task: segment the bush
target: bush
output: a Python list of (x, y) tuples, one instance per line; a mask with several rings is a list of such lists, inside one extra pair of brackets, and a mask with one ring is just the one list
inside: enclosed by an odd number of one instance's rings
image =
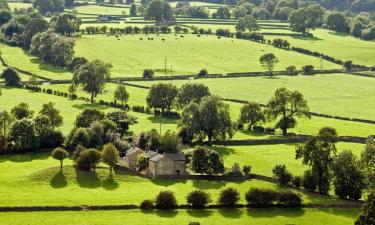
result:
[(197, 76), (199, 77), (203, 77), (207, 76), (208, 72), (206, 69), (201, 69), (203, 70), (200, 70)]
[(231, 176), (241, 176), (243, 175), (239, 164), (238, 163), (234, 163), (231, 168), (230, 171), (227, 172), (226, 175)]
[(155, 203), (155, 207), (158, 209), (166, 210), (175, 209), (177, 206), (177, 202), (173, 192), (167, 191), (162, 191), (156, 196)]
[(317, 179), (314, 174), (313, 174), (311, 170), (306, 170), (308, 171), (305, 171), (303, 176), (302, 179), (302, 187), (307, 190), (311, 192), (315, 191), (316, 188), (318, 184)]
[(42, 134), (40, 137), (40, 147), (43, 148), (51, 148), (61, 146), (64, 142), (64, 137), (61, 131), (53, 130), (51, 130), (47, 132)]
[(297, 194), (293, 192), (289, 191), (282, 191), (277, 194), (277, 201), (281, 204), (282, 204), (288, 207), (297, 207), (301, 206), (301, 201), (302, 203), (301, 197)]
[(249, 175), (251, 171), (251, 165), (244, 165), (242, 169), (242, 170), (245, 175)]
[(294, 76), (292, 75), (297, 75), (298, 73), (298, 72), (295, 66), (288, 66), (286, 69), (286, 70), (288, 74), (289, 75)]
[(230, 188), (226, 188), (220, 192), (219, 199), (219, 201), (218, 199), (219, 204), (226, 206), (232, 206), (236, 204), (240, 199), (240, 195), (238, 191), (234, 188), (228, 187)]
[(145, 200), (141, 202), (140, 207), (141, 209), (145, 210), (149, 210), (154, 208), (154, 202), (151, 200)]
[(299, 176), (294, 176), (291, 181), (292, 185), (297, 188), (300, 188), (301, 186), (301, 177)]
[(314, 66), (312, 65), (306, 65), (302, 67), (302, 70), (303, 74), (310, 75), (308, 74), (313, 74), (314, 70)]
[(264, 189), (264, 190), (256, 188), (252, 188), (246, 193), (245, 197), (247, 202), (252, 205), (256, 206), (265, 207), (273, 204), (273, 203), (277, 198), (277, 194), (274, 190)]
[(211, 200), (209, 194), (203, 191), (197, 190), (190, 192), (186, 198), (187, 198), (187, 203), (191, 205), (192, 207), (197, 208), (204, 208), (204, 206), (208, 204)]
[(145, 78), (149, 79), (153, 78), (154, 74), (154, 70), (150, 69), (145, 69), (143, 73), (143, 78)]
[(200, 223), (199, 222), (191, 221), (193, 222), (189, 222), (189, 225), (200, 225)]
[(273, 169), (272, 171), (274, 175), (279, 181), (280, 184), (284, 185), (288, 184), (291, 180), (292, 179), (292, 175), (287, 169), (285, 165), (276, 165)]

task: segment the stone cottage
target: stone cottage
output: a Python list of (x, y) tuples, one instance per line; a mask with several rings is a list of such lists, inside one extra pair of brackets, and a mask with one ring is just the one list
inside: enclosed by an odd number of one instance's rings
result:
[(137, 160), (139, 155), (144, 154), (144, 151), (141, 149), (137, 147), (131, 147), (126, 153), (123, 161), (125, 166), (131, 169), (136, 169), (137, 165)]

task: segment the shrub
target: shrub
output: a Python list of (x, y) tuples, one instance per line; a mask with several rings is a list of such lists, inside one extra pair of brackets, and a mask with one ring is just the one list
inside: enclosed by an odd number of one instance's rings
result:
[(299, 176), (294, 176), (291, 181), (292, 185), (297, 188), (300, 188), (301, 186), (301, 177)]
[(150, 69), (145, 69), (143, 73), (143, 78), (145, 78), (149, 79), (153, 78), (154, 74), (154, 70)]
[(192, 207), (197, 208), (204, 208), (204, 206), (208, 204), (211, 201), (210, 196), (209, 194), (203, 191), (197, 190), (190, 192), (186, 198), (187, 198), (187, 203), (191, 205)]
[(62, 169), (63, 165), (63, 160), (67, 158), (69, 155), (69, 153), (64, 149), (59, 147), (54, 149), (51, 155), (53, 159), (59, 160), (60, 164), (60, 169)]
[(238, 163), (234, 163), (231, 168), (230, 171), (228, 171), (226, 175), (231, 176), (241, 176), (243, 175), (239, 164)]
[(175, 209), (177, 206), (177, 202), (173, 192), (167, 191), (162, 191), (156, 196), (155, 203), (155, 207), (158, 209), (166, 210)]
[(297, 207), (301, 206), (301, 201), (302, 203), (301, 197), (297, 194), (293, 192), (289, 191), (282, 191), (277, 194), (277, 201), (281, 204), (283, 204), (288, 207)]
[(149, 210), (154, 208), (154, 202), (151, 200), (145, 200), (141, 202), (140, 207), (141, 209), (145, 210)]
[(200, 70), (197, 76), (199, 77), (203, 77), (207, 76), (208, 72), (206, 69), (201, 69), (203, 70)]
[(318, 184), (317, 180), (315, 176), (312, 172), (311, 170), (308, 170), (304, 172), (304, 174), (302, 178), (302, 187), (307, 190), (311, 192), (315, 191), (316, 188)]
[(193, 222), (189, 222), (189, 225), (200, 225), (200, 223), (199, 222), (191, 221)]
[(240, 195), (238, 191), (234, 188), (228, 187), (230, 188), (226, 188), (220, 192), (219, 199), (219, 201), (218, 199), (219, 204), (226, 206), (232, 206), (236, 204), (240, 199)]
[(47, 132), (43, 133), (40, 137), (40, 147), (43, 148), (51, 148), (61, 146), (64, 142), (64, 137), (61, 131), (55, 130), (50, 130)]
[(277, 198), (277, 193), (273, 190), (268, 189), (264, 189), (264, 190), (256, 188), (252, 188), (246, 193), (245, 197), (247, 202), (252, 205), (263, 207), (271, 205)]
[(293, 75), (297, 75), (298, 73), (298, 72), (295, 66), (289, 66), (286, 68), (287, 74), (292, 76)]
[(274, 175), (279, 181), (280, 184), (284, 185), (288, 184), (291, 180), (292, 179), (292, 175), (287, 169), (285, 165), (276, 165), (273, 169), (272, 171)]
[(242, 170), (245, 175), (249, 175), (251, 171), (251, 165), (244, 165), (242, 169)]
[(313, 74), (314, 70), (314, 66), (312, 65), (306, 65), (302, 67), (302, 70), (303, 74), (310, 75), (308, 74)]

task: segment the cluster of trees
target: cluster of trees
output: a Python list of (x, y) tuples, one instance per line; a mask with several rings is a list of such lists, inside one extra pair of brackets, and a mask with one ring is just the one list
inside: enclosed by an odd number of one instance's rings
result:
[[(172, 31), (171, 27), (165, 26), (146, 26), (142, 27), (132, 26), (127, 26), (122, 29), (123, 28), (112, 28), (114, 27), (108, 28), (108, 27), (104, 25), (105, 26), (88, 26), (83, 30), (82, 28), (81, 33), (92, 34), (104, 34), (108, 33), (112, 35), (123, 34), (138, 34), (142, 33), (145, 34), (166, 33), (171, 33)], [(189, 29), (185, 27), (178, 26), (174, 26), (172, 30), (176, 33), (188, 33)]]
[(76, 117), (75, 126), (70, 132), (65, 141), (65, 145), (67, 149), (72, 150), (76, 149), (78, 145), (87, 148), (96, 148), (98, 149), (102, 147), (104, 143), (112, 143), (119, 151), (124, 152), (130, 148), (130, 144), (132, 140), (132, 135), (129, 131), (129, 127), (137, 122), (135, 117), (129, 115), (124, 111), (112, 111), (105, 114), (99, 110), (95, 109), (85, 109)]
[(154, 20), (156, 25), (163, 26), (163, 25), (167, 25), (171, 22), (175, 22), (175, 18), (171, 7), (169, 3), (163, 0), (152, 0), (147, 6), (143, 15), (145, 20)]
[(48, 148), (60, 146), (64, 140), (63, 134), (56, 129), (62, 126), (63, 120), (59, 110), (55, 108), (53, 103), (50, 102), (42, 105), (42, 108), (34, 118), (34, 111), (32, 111), (27, 103), (21, 103), (13, 108), (12, 108), (10, 112), (3, 110), (5, 111), (0, 112), (0, 151), (21, 152), (32, 150), (38, 148)]
[[(301, 206), (301, 197), (297, 194), (293, 192), (289, 191), (277, 191), (269, 189), (250, 188), (245, 194), (245, 198), (248, 205), (258, 207), (267, 207), (276, 204), (281, 205), (285, 207), (297, 207)], [(141, 209), (149, 210), (154, 208), (164, 210), (170, 210), (178, 208), (178, 204), (173, 192), (169, 191), (162, 191), (156, 196), (155, 200), (144, 200), (140, 205)], [(205, 208), (208, 204), (212, 202), (210, 194), (200, 190), (195, 190), (186, 195), (186, 202), (189, 206), (193, 208), (200, 209)], [(236, 206), (240, 200), (240, 194), (237, 189), (230, 187), (222, 190), (221, 191), (217, 200), (217, 204), (221, 206), (228, 207), (236, 207)]]
[(2, 72), (0, 75), (0, 78), (4, 79), (5, 85), (6, 86), (20, 87), (22, 85), (21, 83), (21, 79), (19, 75), (18, 71), (11, 67), (6, 67)]

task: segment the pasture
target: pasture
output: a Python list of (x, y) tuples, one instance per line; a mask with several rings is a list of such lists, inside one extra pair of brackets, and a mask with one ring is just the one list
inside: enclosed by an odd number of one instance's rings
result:
[[(117, 38), (113, 36), (97, 35), (85, 35), (76, 39), (75, 51), (77, 56), (84, 56), (91, 60), (97, 58), (109, 62), (113, 65), (112, 77), (141, 77), (144, 69), (154, 69), (157, 75), (164, 75), (165, 65), (167, 69), (167, 75), (186, 74), (197, 74), (201, 69), (205, 68), (211, 73), (221, 73), (255, 71), (264, 71), (259, 62), (259, 57), (266, 53), (273, 53), (279, 58), (280, 62), (276, 65), (275, 70), (283, 70), (290, 65), (295, 65), (299, 68), (304, 65), (311, 64), (318, 68), (320, 67), (320, 59), (318, 58), (280, 49), (267, 45), (244, 40), (225, 38), (220, 39), (216, 36), (206, 35), (199, 36), (190, 34), (181, 36), (172, 34), (165, 35), (128, 35)], [(341, 68), (338, 65), (324, 61), (324, 69)], [(153, 38), (153, 40), (148, 40), (148, 38)]]

